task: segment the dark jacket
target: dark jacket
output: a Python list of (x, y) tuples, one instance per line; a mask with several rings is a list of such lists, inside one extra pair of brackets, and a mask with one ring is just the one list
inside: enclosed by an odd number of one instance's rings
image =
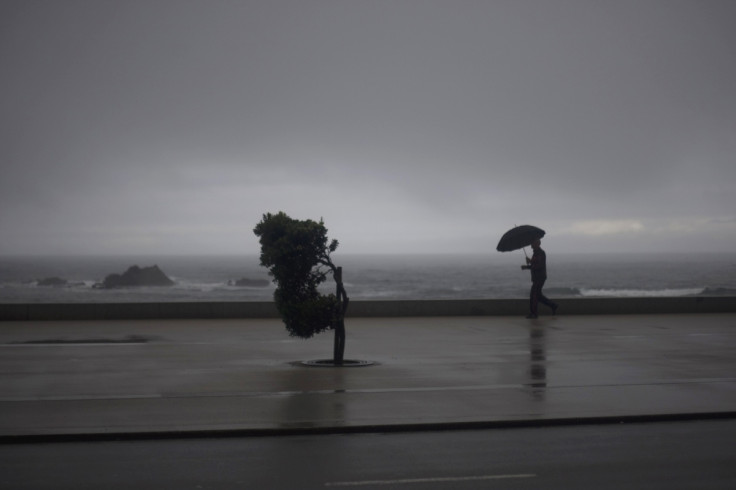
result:
[(546, 263), (546, 255), (544, 251), (540, 247), (534, 251), (531, 261), (530, 265), (531, 275), (532, 282), (539, 282), (547, 280)]

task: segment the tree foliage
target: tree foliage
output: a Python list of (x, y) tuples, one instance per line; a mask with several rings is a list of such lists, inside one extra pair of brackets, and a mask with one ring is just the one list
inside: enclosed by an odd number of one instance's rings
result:
[[(253, 230), (258, 237), (261, 245), (260, 264), (267, 268), (277, 286), (274, 296), (275, 303), (290, 335), (308, 339), (316, 334), (332, 328), (340, 328), (344, 331), (343, 317), (347, 304), (347, 298), (342, 287), (341, 274), (331, 261), (330, 256), (338, 247), (338, 240), (333, 240), (328, 244), (327, 230), (322, 221), (292, 219), (282, 211), (277, 214), (266, 213)], [(338, 282), (338, 294), (321, 295), (317, 287), (325, 281), (329, 273), (333, 274)]]

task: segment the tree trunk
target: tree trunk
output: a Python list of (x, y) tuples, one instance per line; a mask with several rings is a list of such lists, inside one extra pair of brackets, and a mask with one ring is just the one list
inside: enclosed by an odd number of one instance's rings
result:
[(345, 328), (343, 320), (339, 320), (336, 325), (334, 329), (335, 332), (334, 337), (334, 344), (333, 363), (336, 365), (342, 365), (344, 360), (345, 338)]
[(334, 271), (333, 276), (336, 282), (336, 293), (337, 301), (335, 316), (336, 316), (334, 341), (333, 362), (336, 365), (343, 365), (346, 337), (344, 319), (348, 305), (349, 299), (344, 288), (342, 277), (342, 267), (337, 267)]

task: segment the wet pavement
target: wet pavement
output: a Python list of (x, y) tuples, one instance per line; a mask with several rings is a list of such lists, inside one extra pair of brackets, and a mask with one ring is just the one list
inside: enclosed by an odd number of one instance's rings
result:
[(370, 430), (411, 430), (671, 418), (733, 417), (736, 411), (736, 314), (696, 314), (688, 315), (606, 315), (541, 317), (537, 320), (513, 317), (348, 318), (346, 359), (375, 362), (371, 367), (308, 367), (297, 362), (331, 358), (332, 332), (307, 340), (290, 338), (279, 319), (215, 320), (20, 322), (0, 322), (0, 437), (3, 441), (64, 438), (124, 437), (331, 432)]

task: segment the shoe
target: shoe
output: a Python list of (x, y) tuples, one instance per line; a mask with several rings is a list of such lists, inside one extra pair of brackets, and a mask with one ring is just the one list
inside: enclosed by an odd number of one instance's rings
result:
[(552, 306), (552, 314), (555, 315), (559, 305), (556, 303), (555, 302)]
[(528, 319), (537, 319), (538, 317), (539, 316), (532, 314), (530, 314), (525, 317)]

